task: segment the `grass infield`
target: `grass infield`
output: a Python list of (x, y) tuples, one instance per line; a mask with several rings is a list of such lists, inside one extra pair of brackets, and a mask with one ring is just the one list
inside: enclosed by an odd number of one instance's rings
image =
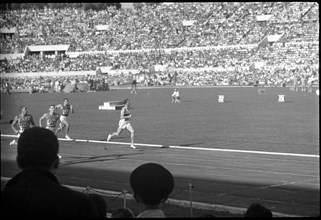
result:
[[(70, 134), (71, 138), (98, 140), (105, 140), (108, 134), (117, 130), (120, 111), (98, 110), (98, 106), (108, 101), (120, 101), (127, 98), (131, 101), (132, 125), (135, 130), (135, 143), (183, 146), (245, 150), (253, 150), (277, 152), (309, 154), (319, 154), (319, 97), (315, 93), (315, 88), (313, 93), (294, 92), (287, 88), (265, 88), (265, 94), (258, 94), (258, 88), (248, 87), (246, 88), (181, 88), (182, 103), (171, 103), (172, 88), (152, 89), (138, 89), (138, 94), (131, 94), (130, 89), (116, 90), (92, 93), (50, 93), (42, 94), (12, 93), (11, 95), (1, 96), (1, 113), (2, 117), (0, 126), (2, 134), (14, 134), (9, 123), (18, 113), (20, 105), (27, 105), (30, 114), (32, 114), (37, 125), (40, 117), (47, 112), (50, 104), (62, 103), (63, 98), (68, 97), (76, 112), (68, 117), (71, 124)], [(130, 134), (126, 131), (120, 135), (120, 139), (112, 141), (130, 142)], [(277, 99), (279, 94), (285, 95), (285, 103), (279, 103)], [(218, 103), (218, 95), (225, 95), (225, 103)], [(65, 133), (59, 132), (58, 137), (63, 138)]]

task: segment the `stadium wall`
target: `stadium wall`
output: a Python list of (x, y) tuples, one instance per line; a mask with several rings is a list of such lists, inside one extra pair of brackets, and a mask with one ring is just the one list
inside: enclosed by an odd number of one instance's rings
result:
[[(67, 76), (86, 75), (96, 75), (97, 73), (96, 69), (95, 71), (69, 71), (49, 72), (34, 72), (14, 73), (0, 73), (0, 78), (7, 78), (26, 77), (38, 77), (43, 76), (41, 77), (48, 76)], [(132, 74), (137, 74), (141, 71), (137, 69), (121, 69), (119, 70), (110, 70), (109, 69), (108, 74), (113, 75), (121, 74), (121, 73), (125, 74), (134, 73)]]

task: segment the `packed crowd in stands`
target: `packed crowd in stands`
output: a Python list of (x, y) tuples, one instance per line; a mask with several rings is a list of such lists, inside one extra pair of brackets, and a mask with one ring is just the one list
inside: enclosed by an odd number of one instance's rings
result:
[(89, 91), (109, 90), (109, 85), (119, 86), (118, 85), (124, 84), (125, 80), (128, 81), (122, 74), (120, 78), (116, 76), (112, 77), (91, 75), (80, 75), (78, 76), (54, 76), (34, 77), (23, 77), (3, 78), (1, 81), (1, 88), (4, 89), (5, 87), (5, 83), (8, 82), (11, 89), (20, 90), (26, 90), (31, 93), (37, 92), (41, 93), (42, 92), (62, 92), (64, 87), (68, 84), (76, 84), (80, 83), (80, 84), (84, 83), (89, 85)]
[[(21, 50), (27, 45), (47, 45), (70, 44), (69, 51), (122, 50), (151, 48), (166, 48), (208, 46), (245, 44), (259, 43), (266, 34), (282, 33), (291, 29), (291, 34), (308, 36), (309, 41), (318, 40), (319, 33), (318, 12), (318, 4), (313, 2), (224, 2), (220, 3), (185, 3), (163, 4), (143, 4), (135, 10), (118, 10), (114, 7), (110, 7), (106, 10), (96, 11), (70, 8), (60, 9), (53, 9), (49, 8), (17, 11), (16, 10), (8, 12), (1, 22), (0, 26), (18, 26), (18, 36), (13, 37), (12, 47), (2, 47), (7, 41), (1, 41), (1, 53), (13, 53), (17, 48)], [(268, 14), (274, 15), (270, 21), (256, 22), (256, 15), (263, 15)], [(95, 25), (109, 25), (108, 30), (100, 32), (95, 29)], [(192, 26), (183, 26), (182, 20), (195, 21)]]
[[(137, 74), (126, 74), (121, 72), (117, 75), (87, 75), (65, 76), (26, 77), (13, 77), (3, 78), (1, 81), (1, 87), (4, 88), (7, 81), (8, 81), (12, 89), (16, 89), (18, 90), (25, 89), (42, 92), (61, 92), (65, 85), (70, 83), (74, 80), (78, 83), (85, 83), (90, 85), (90, 90), (94, 91), (98, 91), (99, 87), (122, 86), (129, 86), (133, 78), (136, 78), (139, 85), (142, 86), (197, 86), (220, 85), (234, 85), (243, 86), (256, 85), (258, 84), (268, 86), (281, 86), (292, 85), (295, 77), (299, 77), (306, 76), (306, 77), (317, 76), (318, 68), (313, 66), (301, 66), (293, 69), (280, 66), (275, 67), (267, 66), (259, 70), (254, 73), (248, 70), (232, 70), (228, 71), (224, 70), (218, 71), (209, 70), (199, 71), (190, 71), (188, 72), (181, 70), (157, 72), (151, 74), (147, 71), (142, 71)], [(316, 79), (312, 84), (318, 84), (320, 80)]]
[[(55, 9), (55, 8), (11, 10), (1, 15), (0, 27), (17, 27), (17, 33), (11, 38), (0, 38), (1, 54), (23, 52), (27, 45), (47, 45), (66, 44), (71, 45), (65, 55), (43, 55), (32, 54), (21, 58), (0, 60), (0, 73), (43, 72), (94, 71), (99, 67), (112, 66), (121, 72), (125, 69), (135, 69), (144, 70), (137, 76), (139, 84), (146, 85), (222, 85), (249, 85), (258, 80), (264, 81), (269, 85), (291, 84), (293, 76), (309, 75), (318, 70), (319, 56), (319, 25), (318, 4), (311, 2), (247, 2), (191, 3), (166, 4), (142, 3), (134, 10), (119, 10), (113, 7), (98, 11), (73, 8)], [(109, 75), (107, 77), (95, 76), (95, 81), (107, 81), (109, 85), (121, 85), (130, 83), (131, 78), (123, 74), (116, 77)], [(261, 42), (263, 38), (270, 34), (278, 34), (283, 35), (278, 43), (261, 47), (253, 46)], [(247, 68), (254, 62), (265, 62), (265, 67), (260, 70), (261, 74), (250, 72)], [(9, 79), (13, 88), (28, 87), (31, 81), (28, 77), (23, 84), (20, 80)], [(165, 71), (148, 74), (147, 69), (151, 66), (156, 64), (168, 66)], [(69, 57), (68, 52), (75, 52), (106, 51), (98, 54), (82, 54), (77, 57)], [(39, 87), (46, 83), (46, 77), (33, 80), (35, 85)], [(269, 21), (257, 21), (257, 15), (272, 15)], [(108, 30), (104, 31), (95, 30), (95, 25), (108, 25)], [(63, 85), (69, 77), (65, 76), (56, 76)], [(183, 25), (184, 21), (193, 21), (191, 26)], [(122, 52), (110, 53), (109, 50), (122, 50)], [(126, 51), (147, 48), (151, 50)], [(87, 78), (82, 75), (76, 78)], [(227, 47), (232, 45), (236, 47)]]
[(233, 67), (247, 68), (254, 62), (268, 62), (265, 64), (270, 66), (283, 64), (285, 66), (290, 65), (290, 66), (303, 64), (310, 65), (314, 65), (319, 63), (319, 42), (309, 42), (311, 43), (287, 44), (276, 43), (270, 46), (268, 45), (260, 49), (249, 47), (240, 47), (234, 48), (230, 47), (222, 48), (207, 48), (201, 50), (197, 49), (172, 50), (168, 53), (163, 50), (159, 50), (132, 52), (121, 52), (117, 54), (106, 53), (92, 54), (84, 54), (74, 58), (66, 56), (45, 56), (42, 58), (38, 54), (29, 55), (23, 58), (1, 60), (1, 65), (0, 72), (53, 72), (63, 68), (63, 71), (88, 71), (95, 70), (99, 67), (108, 66), (113, 66), (119, 69), (146, 69), (155, 64), (163, 64), (173, 68), (187, 68), (222, 67), (222, 68)]

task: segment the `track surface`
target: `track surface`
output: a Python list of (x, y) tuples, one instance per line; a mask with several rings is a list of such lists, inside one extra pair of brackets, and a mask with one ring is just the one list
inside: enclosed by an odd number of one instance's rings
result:
[[(128, 90), (111, 91), (99, 94), (17, 94), (1, 97), (2, 117), (0, 126), (2, 134), (13, 134), (7, 121), (17, 113), (19, 104), (27, 104), (37, 123), (40, 116), (46, 112), (50, 103), (59, 103), (65, 95), (69, 97), (76, 110), (75, 114), (70, 116), (72, 137), (85, 139), (104, 140), (107, 134), (116, 129), (119, 112), (98, 111), (98, 105), (102, 105), (104, 101), (120, 100), (129, 97), (133, 104), (133, 123), (138, 143), (183, 146), (187, 147), (182, 149), (139, 146), (134, 150), (127, 145), (123, 145), (96, 143), (60, 142), (61, 165), (57, 175), (60, 181), (64, 184), (118, 191), (125, 189), (131, 191), (128, 183), (130, 172), (136, 167), (146, 162), (156, 162), (162, 164), (172, 172), (175, 178), (175, 188), (171, 198), (188, 200), (188, 183), (193, 183), (193, 201), (247, 208), (252, 202), (259, 202), (273, 211), (292, 215), (309, 216), (318, 216), (320, 212), (319, 131), (319, 98), (313, 94), (293, 93), (287, 88), (266, 88), (266, 94), (258, 95), (256, 88), (186, 88), (181, 90), (184, 102), (177, 104), (171, 104), (169, 99), (172, 89), (152, 89), (140, 90), (138, 95), (131, 95)], [(11, 177), (17, 173), (18, 169), (15, 164), (16, 148), (8, 146), (11, 139), (1, 137), (1, 176)], [(111, 141), (129, 142), (128, 133), (124, 132), (120, 137)], [(217, 104), (218, 94), (224, 94), (228, 102)], [(286, 103), (277, 103), (277, 94), (285, 94)], [(234, 152), (206, 150), (213, 149), (234, 149)], [(264, 154), (248, 153), (243, 151), (264, 151)], [(275, 155), (274, 152), (289, 153), (289, 155)], [(290, 154), (299, 154), (302, 156), (294, 156)], [(108, 149), (104, 150), (105, 144)]]

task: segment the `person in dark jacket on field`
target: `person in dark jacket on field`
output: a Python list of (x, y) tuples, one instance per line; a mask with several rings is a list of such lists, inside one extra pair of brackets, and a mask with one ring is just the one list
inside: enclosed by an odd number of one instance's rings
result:
[(2, 217), (17, 219), (29, 219), (40, 218), (45, 219), (52, 218), (56, 219), (69, 218), (99, 218), (97, 210), (93, 203), (87, 195), (70, 189), (61, 185), (58, 181), (55, 175), (59, 165), (59, 161), (60, 157), (58, 153), (59, 149), (58, 139), (54, 133), (47, 129), (39, 127), (34, 127), (24, 131), (18, 140), (17, 153), (16, 161), (18, 166), (23, 170), (7, 182), (1, 194), (1, 199)]

